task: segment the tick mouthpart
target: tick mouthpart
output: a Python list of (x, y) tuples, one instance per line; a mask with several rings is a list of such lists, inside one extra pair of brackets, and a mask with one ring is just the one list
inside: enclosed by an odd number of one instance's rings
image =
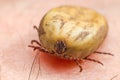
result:
[(67, 47), (64, 41), (59, 40), (58, 42), (57, 40), (54, 46), (55, 51), (59, 54), (60, 54), (64, 53), (67, 49)]

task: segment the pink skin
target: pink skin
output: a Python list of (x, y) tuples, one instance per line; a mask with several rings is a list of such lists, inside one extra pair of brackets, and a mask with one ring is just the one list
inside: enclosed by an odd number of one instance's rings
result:
[[(91, 8), (101, 13), (107, 18), (109, 26), (109, 32), (107, 37), (103, 44), (102, 44), (98, 50), (98, 51), (102, 51), (109, 52), (113, 53), (116, 56), (111, 56), (99, 54), (94, 54), (90, 56), (92, 58), (101, 61), (104, 65), (103, 67), (99, 64), (88, 61), (86, 61), (80, 62), (83, 68), (83, 72), (79, 72), (79, 67), (72, 61), (67, 60), (63, 60), (53, 56), (41, 53), (39, 57), (40, 59), (40, 74), (38, 78), (38, 80), (89, 80), (110, 80), (110, 79), (118, 74), (118, 76), (112, 79), (115, 80), (120, 80), (120, 58), (119, 60), (120, 54), (120, 30), (120, 26), (119, 21), (120, 15), (120, 7), (119, 5), (120, 1), (118, 0), (98, 0), (100, 1), (94, 0), (90, 1), (88, 0), (84, 0), (84, 2), (79, 0), (50, 0), (52, 1), (44, 0), (40, 0), (36, 1), (30, 0), (27, 1), (23, 0), (10, 0), (12, 1), (2, 0), (4, 1), (0, 1), (0, 6), (1, 4), (0, 11), (0, 76), (1, 80), (27, 80), (28, 78), (32, 62), (37, 52), (36, 51), (34, 52), (31, 48), (27, 47), (30, 43), (30, 41), (34, 39), (38, 40), (38, 36), (36, 30), (33, 29), (33, 25), (39, 25), (40, 20), (45, 13), (50, 9), (57, 6), (62, 5), (68, 4), (82, 6)], [(31, 76), (32, 78), (36, 78), (37, 74), (37, 72), (39, 69), (38, 61), (36, 61), (34, 68), (35, 69)], [(32, 79), (30, 80), (34, 80), (36, 79)]]

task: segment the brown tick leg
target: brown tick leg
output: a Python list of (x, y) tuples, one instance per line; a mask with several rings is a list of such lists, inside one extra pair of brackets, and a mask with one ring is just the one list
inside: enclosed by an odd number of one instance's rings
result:
[(105, 52), (94, 51), (94, 53), (102, 54), (114, 56), (113, 54)]
[(39, 32), (39, 28), (36, 28), (38, 27), (34, 25), (33, 28), (37, 30), (38, 34)]
[(38, 49), (39, 50), (41, 51), (41, 47), (37, 46), (29, 45), (27, 46), (33, 48), (34, 51)]
[(42, 52), (49, 53), (48, 51), (43, 48), (38, 46), (29, 45), (27, 46), (33, 48), (34, 51), (38, 49), (38, 50)]
[(81, 73), (82, 71), (83, 70), (81, 65), (80, 64), (78, 60), (74, 60), (75, 63), (79, 66), (80, 70)]
[(83, 59), (87, 60), (92, 61), (100, 64), (103, 65), (103, 63), (97, 60), (86, 57), (86, 58)]
[(40, 47), (41, 45), (37, 40), (33, 40), (32, 39), (31, 44), (35, 43), (39, 45)]
[(51, 53), (47, 50), (40, 46), (29, 45), (27, 46), (33, 48), (34, 52), (36, 50), (38, 50), (42, 52), (53, 54), (54, 52)]

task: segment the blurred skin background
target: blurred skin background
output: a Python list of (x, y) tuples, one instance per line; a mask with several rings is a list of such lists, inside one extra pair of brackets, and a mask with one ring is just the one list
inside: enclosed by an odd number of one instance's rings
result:
[[(38, 80), (109, 80), (115, 76), (116, 76), (113, 80), (120, 80), (120, 68), (119, 70), (120, 64), (120, 58), (119, 60), (120, 54), (120, 26), (119, 20), (120, 16), (120, 0), (68, 0), (18, 0), (0, 0), (0, 80), (27, 80), (28, 78), (33, 59), (34, 59), (36, 52), (33, 52), (32, 49), (27, 47), (30, 43), (30, 41), (34, 39), (38, 40), (38, 36), (36, 30), (33, 29), (33, 25), (39, 25), (41, 19), (46, 12), (52, 8), (55, 7), (62, 5), (72, 5), (86, 7), (91, 8), (97, 11), (105, 16), (108, 22), (109, 28), (109, 32), (107, 38), (98, 50), (101, 51), (110, 52), (116, 56), (113, 57), (105, 55), (95, 54), (90, 56), (93, 58), (99, 60), (103, 62), (104, 66), (99, 65), (99, 64), (88, 61), (86, 61), (80, 64), (83, 66), (83, 72), (79, 73), (79, 69), (77, 65), (72, 61), (68, 61), (59, 59), (55, 57), (45, 54), (40, 54), (40, 65), (41, 71), (40, 69), (40, 74), (38, 78)], [(37, 60), (34, 67), (34, 70), (31, 75), (34, 78), (35, 78), (39, 69), (38, 61)]]

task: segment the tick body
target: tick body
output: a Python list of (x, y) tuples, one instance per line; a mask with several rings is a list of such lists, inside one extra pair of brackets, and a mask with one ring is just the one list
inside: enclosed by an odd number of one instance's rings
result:
[(107, 34), (108, 30), (108, 26), (106, 21), (104, 17), (100, 14), (90, 9), (77, 7), (69, 6), (60, 6), (62, 7), (58, 7), (51, 10), (44, 16), (42, 20), (38, 30), (39, 38), (40, 41), (42, 46), (47, 49), (50, 53), (53, 52), (54, 52), (54, 55), (59, 56), (63, 58), (66, 58), (65, 56), (69, 56), (67, 58), (80, 59), (86, 57), (95, 51), (101, 44), (105, 38)]
[[(39, 28), (35, 27), (38, 33), (39, 37), (39, 42), (33, 40), (32, 43), (35, 42), (39, 45), (39, 47), (31, 46), (31, 45), (28, 47), (32, 47), (35, 49), (33, 50), (38, 49), (43, 52), (50, 53), (48, 54), (54, 55), (61, 58), (73, 60), (78, 64), (81, 69), (80, 71), (82, 71), (82, 67), (79, 65), (78, 60), (85, 59), (103, 64), (101, 62), (96, 60), (87, 58), (89, 55), (95, 52), (97, 53), (101, 53), (103, 52), (98, 52), (96, 51), (102, 43), (104, 40), (108, 32), (108, 26), (105, 18), (100, 14), (93, 10), (86, 8), (71, 6), (62, 6), (60, 7), (54, 8), (47, 12), (40, 22)], [(106, 54), (113, 55), (109, 53), (104, 53), (102, 54)]]

